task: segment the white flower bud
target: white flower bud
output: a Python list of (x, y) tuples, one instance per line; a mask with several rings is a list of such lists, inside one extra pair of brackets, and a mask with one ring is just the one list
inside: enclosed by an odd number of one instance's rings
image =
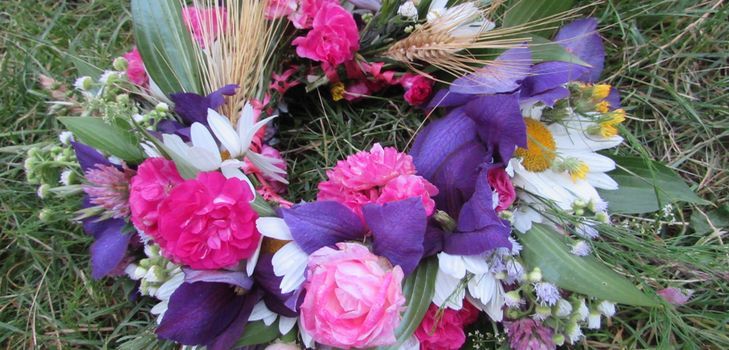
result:
[(601, 314), (607, 317), (612, 317), (615, 313), (616, 311), (615, 304), (608, 301), (602, 301), (599, 305), (598, 303), (597, 309)]

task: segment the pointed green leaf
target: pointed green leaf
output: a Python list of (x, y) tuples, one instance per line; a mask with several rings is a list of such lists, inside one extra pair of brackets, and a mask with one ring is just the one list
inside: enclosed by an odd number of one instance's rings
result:
[(244, 333), (234, 346), (236, 348), (254, 345), (269, 343), (279, 337), (278, 321), (275, 322), (268, 326), (262, 321), (256, 321), (254, 322), (249, 322), (245, 327)]
[(676, 173), (668, 167), (655, 161), (649, 160), (647, 161), (639, 157), (612, 157), (618, 165), (618, 169), (608, 173), (619, 185), (619, 189), (611, 191), (605, 190), (600, 191), (601, 197), (609, 203), (609, 210), (613, 213), (645, 213), (657, 211), (668, 203), (683, 202), (706, 205), (711, 203), (696, 195)]
[(144, 154), (140, 148), (138, 140), (130, 130), (125, 130), (115, 125), (110, 125), (99, 118), (91, 117), (60, 117), (57, 119), (82, 142), (107, 154), (115, 156), (128, 162), (135, 164), (144, 160)]
[(437, 259), (432, 257), (422, 261), (418, 267), (411, 275), (407, 277), (403, 285), (403, 293), (406, 299), (406, 309), (404, 313), (400, 324), (396, 330), (397, 343), (386, 347), (379, 347), (380, 350), (394, 350), (399, 349), (401, 345), (410, 338), (420, 324), (426, 312), (432, 301), (435, 289), (435, 280), (438, 267)]
[[(533, 23), (538, 20), (552, 16), (571, 9), (574, 1), (572, 0), (512, 0), (507, 3), (507, 10), (504, 16), (503, 27), (511, 27)], [(531, 26), (530, 33), (544, 37), (551, 37), (556, 28), (545, 28), (547, 27), (555, 27), (555, 23), (550, 23), (554, 21), (550, 21), (546, 25)], [(536, 28), (544, 28), (540, 30), (533, 30)]]
[(201, 75), (196, 52), (199, 48), (193, 41), (182, 19), (182, 9), (178, 0), (132, 0), (132, 16), (136, 43), (148, 74), (165, 94), (185, 91), (186, 92), (202, 93)]
[(656, 306), (658, 302), (639, 290), (629, 281), (592, 256), (581, 257), (571, 254), (569, 246), (571, 239), (555, 231), (549, 226), (541, 224), (536, 224), (525, 234), (520, 235), (520, 241), (523, 246), (522, 255), (529, 270), (539, 267), (545, 280), (567, 290), (618, 303), (641, 306)]

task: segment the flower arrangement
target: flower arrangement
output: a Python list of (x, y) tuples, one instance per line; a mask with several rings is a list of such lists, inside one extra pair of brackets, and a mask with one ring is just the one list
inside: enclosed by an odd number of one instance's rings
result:
[[(68, 99), (73, 116), (58, 118), (66, 128), (53, 149), (31, 149), (26, 162), (28, 180), (39, 185), (39, 196), (83, 197), (77, 219), (94, 241), (90, 248), (93, 278), (124, 277), (137, 281), (136, 294), (156, 299), (157, 337), (185, 345), (221, 349), (261, 346), (271, 349), (325, 348), (460, 349), (472, 342), (467, 331), (488, 324), (504, 333), (512, 349), (551, 349), (583, 340), (584, 330), (599, 328), (604, 320), (616, 316), (616, 304), (657, 306), (656, 294), (641, 289), (594, 257), (591, 244), (610, 223), (610, 213), (631, 203), (620, 191), (624, 181), (653, 183), (640, 175), (646, 167), (675, 178), (657, 163), (616, 156), (612, 150), (624, 143), (626, 113), (616, 88), (600, 82), (605, 55), (595, 18), (575, 18), (576, 11), (535, 13), (518, 4), (509, 7), (494, 0), (489, 8), (472, 1), (308, 0), (232, 1), (195, 0), (186, 5), (175, 0), (131, 1), (137, 46), (97, 77), (81, 76), (74, 84), (78, 95)], [(276, 117), (298, 107), (287, 95), (316, 93), (328, 104), (366, 104), (383, 99), (397, 107), (410, 108), (427, 117), (408, 150), (377, 143), (338, 161), (315, 186), (316, 200), (304, 202), (288, 193), (287, 159), (275, 147)], [(546, 0), (528, 5), (547, 9)]]

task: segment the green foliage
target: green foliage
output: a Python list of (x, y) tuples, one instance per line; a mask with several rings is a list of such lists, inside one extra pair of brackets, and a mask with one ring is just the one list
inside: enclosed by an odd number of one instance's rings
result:
[(197, 48), (182, 20), (180, 2), (176, 0), (159, 0), (155, 1), (143, 0), (132, 0), (132, 17), (134, 24), (135, 41), (149, 75), (165, 94), (184, 92), (202, 93), (201, 74), (195, 52)]
[(268, 327), (263, 321), (256, 321), (247, 324), (243, 334), (240, 339), (236, 343), (235, 348), (247, 346), (268, 343), (279, 337), (278, 321), (273, 323)]
[(629, 281), (624, 277), (619, 275), (592, 256), (581, 257), (571, 253), (568, 245), (571, 240), (555, 231), (549, 226), (535, 223), (531, 230), (520, 236), (520, 241), (523, 246), (522, 255), (529, 270), (539, 267), (545, 280), (565, 289), (601, 299), (623, 304), (642, 306), (656, 306), (657, 302), (640, 291)]
[(612, 191), (600, 191), (601, 196), (609, 203), (609, 210), (613, 213), (647, 213), (657, 211), (668, 203), (683, 202), (706, 205), (710, 203), (697, 196), (676, 173), (666, 166), (655, 161), (643, 159), (639, 157), (613, 157), (619, 168), (608, 174), (619, 184), (619, 189)]
[(513, 27), (527, 24), (530, 28), (529, 34), (545, 37), (551, 37), (559, 23), (552, 20), (545, 21), (548, 23), (540, 23), (539, 20), (546, 19), (571, 9), (574, 1), (570, 0), (509, 0), (505, 6), (507, 9), (504, 16), (503, 27)]
[(532, 36), (532, 40), (529, 45), (529, 48), (532, 54), (532, 58), (534, 62), (556, 61), (560, 61), (572, 63), (589, 67), (590, 65), (568, 51), (560, 45), (552, 41), (539, 36)]
[(136, 164), (141, 162), (144, 158), (144, 154), (139, 145), (139, 141), (134, 135), (129, 128), (124, 128), (106, 122), (100, 118), (92, 117), (61, 117), (57, 119), (62, 123), (79, 138), (80, 141), (92, 147), (131, 163)]

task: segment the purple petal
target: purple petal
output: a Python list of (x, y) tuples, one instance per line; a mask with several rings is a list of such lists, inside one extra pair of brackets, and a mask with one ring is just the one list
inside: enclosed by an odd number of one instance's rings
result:
[(569, 89), (561, 86), (540, 93), (535, 95), (529, 96), (525, 94), (524, 90), (521, 91), (520, 100), (521, 105), (538, 102), (542, 103), (549, 107), (553, 107), (556, 102), (562, 99), (564, 99), (570, 96)]
[(216, 109), (225, 103), (225, 99), (224, 96), (230, 96), (234, 95), (239, 86), (235, 84), (226, 85), (210, 94), (207, 96), (208, 108)]
[(464, 203), (473, 195), (480, 165), (490, 158), (487, 151), (481, 143), (476, 141), (472, 141), (453, 151), (441, 166), (433, 177), (432, 182), (439, 190), (438, 194), (435, 198), (437, 208), (444, 211), (456, 220)]
[(423, 255), (424, 250), (423, 245), (427, 222), (427, 216), (420, 197), (413, 197), (408, 199), (387, 203), (382, 205), (370, 204), (363, 207), (363, 213), (367, 224), (372, 231), (373, 243), (373, 253), (385, 257), (394, 265), (399, 265), (406, 276), (415, 269)]
[(498, 57), (490, 64), (467, 76), (459, 78), (452, 82), (450, 89), (451, 92), (467, 94), (490, 94), (510, 92), (519, 88), (521, 82), (529, 73), (531, 65), (531, 53), (529, 49), (525, 47), (517, 47), (506, 51)]
[(225, 283), (248, 290), (253, 286), (253, 281), (245, 272), (241, 271), (210, 270), (196, 270), (188, 268), (183, 269), (185, 276), (185, 282), (189, 283), (202, 282), (212, 282)]
[(480, 96), (474, 99), (465, 106), (465, 113), (475, 122), (480, 138), (491, 154), (498, 152), (502, 162), (508, 161), (512, 156), (516, 146), (526, 147), (526, 127), (522, 117), (519, 105), (518, 98), (516, 94), (504, 95)]
[(296, 291), (284, 294), (281, 293), (280, 285), (282, 278), (275, 275), (272, 264), (272, 254), (264, 254), (260, 255), (253, 275), (258, 286), (265, 291), (264, 300), (268, 308), (272, 311), (287, 317), (294, 317), (298, 316), (297, 309), (301, 289)]
[(175, 103), (174, 112), (182, 118), (186, 125), (189, 125), (195, 122), (199, 122), (207, 126), (207, 110), (209, 107), (209, 102), (207, 98), (194, 93), (175, 93), (170, 95), (170, 99)]
[[(175, 134), (179, 136), (186, 142), (190, 142), (190, 127), (186, 126), (182, 124), (172, 120), (167, 119), (160, 121), (157, 125), (157, 132), (167, 134)], [(161, 135), (154, 135), (160, 139), (161, 139)]]
[(621, 104), (620, 91), (612, 86), (609, 94), (605, 100), (610, 104), (610, 109), (613, 110), (617, 109), (622, 108)]
[(433, 224), (429, 224), (426, 229), (425, 237), (424, 242), (424, 252), (423, 256), (426, 257), (434, 255), (443, 250), (444, 231), (440, 229), (440, 228)]
[(332, 201), (321, 201), (297, 205), (289, 209), (281, 209), (282, 216), (291, 231), (294, 241), (309, 255), (322, 247), (328, 246), (332, 247), (339, 242), (361, 238), (365, 232), (365, 228), (356, 214), (342, 204)]
[(451, 155), (464, 144), (477, 140), (476, 128), (474, 122), (464, 114), (463, 109), (455, 109), (442, 119), (436, 120), (430, 123), (418, 133), (413, 146), (409, 153), (413, 158), (418, 174), (431, 181), (436, 171), (447, 159)]
[(484, 167), (477, 178), (475, 191), (472, 197), (463, 205), (458, 220), (457, 232), (444, 237), (444, 251), (450, 254), (469, 255), (479, 254), (485, 251), (501, 247), (512, 247), (508, 239), (510, 228), (508, 221), (500, 219), (494, 210), (492, 190), (488, 183), (487, 176), (488, 167)]
[(431, 99), (429, 103), (426, 108), (426, 110), (431, 110), (438, 107), (453, 107), (462, 105), (468, 102), (472, 96), (469, 94), (464, 94), (453, 92), (446, 88), (445, 88), (438, 91)]
[(533, 67), (529, 77), (525, 78), (522, 85), (521, 96), (533, 96), (555, 88), (560, 87), (569, 82), (579, 80), (580, 77), (584, 77), (589, 72), (589, 68), (580, 65), (564, 62), (547, 62), (538, 64)]
[(87, 145), (77, 142), (72, 142), (72, 146), (76, 154), (77, 160), (80, 165), (82, 170), (85, 172), (90, 169), (95, 168), (97, 164), (106, 165), (112, 165), (104, 155), (95, 149)]
[(95, 230), (100, 230), (94, 233), (95, 240), (90, 249), (92, 273), (92, 278), (99, 280), (114, 270), (122, 261), (126, 254), (131, 235), (122, 232), (125, 225), (124, 219), (109, 219), (96, 224)]
[(573, 22), (562, 27), (555, 37), (554, 41), (561, 45), (569, 52), (591, 65), (591, 68), (577, 79), (582, 81), (593, 82), (599, 80), (604, 64), (605, 53), (602, 41), (597, 31), (597, 20), (594, 18), (585, 18)]
[(202, 345), (211, 343), (238, 318), (245, 303), (246, 295), (239, 295), (235, 292), (235, 288), (225, 283), (217, 283), (197, 282), (195, 283), (184, 283), (177, 288), (170, 298), (168, 308), (156, 332), (160, 338), (176, 341), (185, 345)]
[(347, 0), (351, 3), (357, 8), (359, 8), (369, 10), (375, 12), (379, 10), (381, 6), (381, 4), (379, 0)]
[(235, 344), (243, 334), (251, 313), (255, 305), (260, 300), (262, 293), (257, 290), (254, 292), (250, 292), (246, 296), (242, 306), (237, 316), (223, 332), (215, 338), (212, 342), (206, 343), (206, 349), (211, 350), (227, 350), (232, 349)]

